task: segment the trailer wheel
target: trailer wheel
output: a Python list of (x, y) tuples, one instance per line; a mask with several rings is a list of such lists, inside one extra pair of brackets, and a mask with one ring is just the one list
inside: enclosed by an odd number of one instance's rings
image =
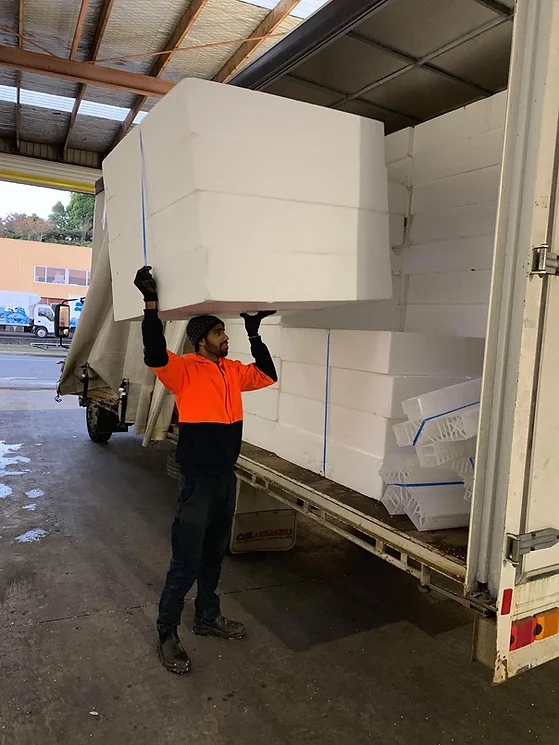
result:
[(175, 455), (176, 451), (174, 450), (168, 454), (167, 459), (167, 474), (175, 480), (178, 480), (180, 475), (180, 468), (179, 464), (175, 461)]
[(89, 401), (86, 408), (86, 423), (88, 434), (91, 440), (96, 443), (103, 444), (108, 442), (114, 430), (118, 423), (116, 415), (112, 412), (105, 409)]

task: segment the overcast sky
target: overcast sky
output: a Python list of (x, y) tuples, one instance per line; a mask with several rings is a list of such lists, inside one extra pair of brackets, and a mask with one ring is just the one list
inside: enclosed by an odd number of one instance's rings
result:
[(43, 218), (48, 218), (53, 205), (58, 201), (62, 201), (66, 206), (71, 198), (69, 192), (1, 181), (0, 186), (0, 217), (4, 217), (9, 214), (14, 212), (30, 214), (34, 213)]

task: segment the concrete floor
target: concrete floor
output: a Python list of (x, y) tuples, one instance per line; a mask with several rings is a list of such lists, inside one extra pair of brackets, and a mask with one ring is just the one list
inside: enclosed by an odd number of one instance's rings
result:
[[(0, 501), (0, 745), (127, 745), (162, 745), (183, 742), (194, 745), (402, 744), (415, 745), (557, 743), (558, 729), (559, 664), (553, 663), (495, 688), (486, 669), (469, 662), (471, 618), (451, 601), (418, 593), (415, 581), (356, 547), (302, 520), (298, 543), (291, 553), (227, 557), (221, 586), (224, 612), (248, 624), (249, 636), (239, 643), (195, 637), (187, 631), (193, 608), (188, 602), (181, 636), (195, 664), (190, 676), (175, 677), (162, 669), (154, 653), (154, 623), (158, 597), (169, 556), (169, 529), (175, 505), (175, 483), (165, 475), (166, 444), (145, 451), (135, 437), (117, 434), (107, 446), (96, 446), (87, 439), (83, 414), (72, 399), (55, 405), (51, 391), (0, 391), (0, 440), (22, 448), (4, 453), (4, 458), (23, 457), (30, 461), (0, 465), (0, 482), (13, 490)], [(26, 534), (39, 540), (21, 540)]]

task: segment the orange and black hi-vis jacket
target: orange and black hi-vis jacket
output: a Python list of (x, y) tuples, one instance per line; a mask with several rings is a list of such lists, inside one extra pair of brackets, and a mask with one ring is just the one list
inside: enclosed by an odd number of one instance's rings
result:
[(196, 354), (188, 354), (180, 357), (167, 350), (162, 324), (156, 310), (145, 310), (142, 326), (145, 364), (154, 370), (157, 377), (175, 396), (179, 417), (179, 439), (176, 458), (184, 472), (194, 476), (220, 475), (232, 471), (239, 456), (242, 438), (243, 407), (241, 393), (265, 388), (277, 381), (277, 373), (268, 349), (259, 336), (250, 340), (252, 354), (255, 362), (249, 365), (225, 358), (216, 363)]

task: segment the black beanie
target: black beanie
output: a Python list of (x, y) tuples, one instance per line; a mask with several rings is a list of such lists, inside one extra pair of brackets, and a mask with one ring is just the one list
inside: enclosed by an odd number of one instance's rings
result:
[(223, 321), (217, 317), (212, 315), (201, 315), (192, 318), (187, 325), (187, 335), (195, 350), (197, 350), (198, 345), (216, 325), (223, 324)]

